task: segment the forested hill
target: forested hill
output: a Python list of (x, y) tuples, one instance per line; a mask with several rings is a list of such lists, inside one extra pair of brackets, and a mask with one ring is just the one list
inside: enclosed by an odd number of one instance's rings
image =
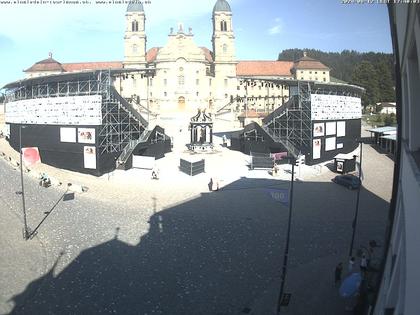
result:
[(393, 65), (393, 54), (371, 52), (365, 53), (361, 53), (356, 51), (344, 50), (341, 52), (324, 52), (319, 50), (309, 49), (287, 49), (279, 53), (278, 60), (293, 61), (302, 57), (305, 50), (308, 56), (320, 61), (331, 69), (330, 75), (338, 79), (357, 85), (362, 86), (367, 90), (362, 100), (364, 106), (378, 102), (390, 102), (395, 101), (395, 94), (394, 90), (395, 84), (395, 77)]

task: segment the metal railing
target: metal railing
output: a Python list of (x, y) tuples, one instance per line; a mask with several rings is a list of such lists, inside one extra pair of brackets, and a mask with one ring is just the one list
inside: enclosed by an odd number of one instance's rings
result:
[(130, 103), (121, 96), (113, 86), (110, 87), (110, 88), (112, 96), (119, 102), (119, 105), (127, 111), (140, 122), (140, 124), (146, 127), (148, 126), (148, 122), (143, 117)]
[(297, 158), (300, 153), (300, 152), (290, 140), (286, 138), (284, 138), (274, 134), (266, 125), (262, 126), (263, 130), (276, 142), (281, 143), (286, 149), (293, 157)]
[(137, 145), (141, 143), (146, 142), (149, 136), (152, 131), (148, 130), (144, 130), (143, 132), (138, 139), (136, 139), (130, 140), (124, 148), (117, 160), (117, 166), (122, 165), (127, 162), (128, 158), (130, 157)]

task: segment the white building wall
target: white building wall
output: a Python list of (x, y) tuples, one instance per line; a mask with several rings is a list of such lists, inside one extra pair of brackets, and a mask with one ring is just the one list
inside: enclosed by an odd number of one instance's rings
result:
[(420, 52), (420, 7), (416, 5), (396, 5), (390, 10), (395, 19), (398, 49), (400, 55), (398, 60), (401, 70), (402, 101), (401, 108), (402, 126), (398, 189), (394, 220), (392, 228), (392, 235), (382, 281), (374, 314), (381, 315), (386, 311), (393, 314), (416, 315), (420, 313), (419, 301), (420, 283), (420, 189), (420, 126), (418, 122), (420, 118), (420, 93), (418, 87), (420, 80), (420, 69), (418, 59)]
[(326, 83), (330, 82), (330, 77), (329, 70), (321, 69), (320, 70), (316, 69), (297, 69), (296, 72), (295, 76), (297, 80), (305, 80), (322, 82), (326, 82)]

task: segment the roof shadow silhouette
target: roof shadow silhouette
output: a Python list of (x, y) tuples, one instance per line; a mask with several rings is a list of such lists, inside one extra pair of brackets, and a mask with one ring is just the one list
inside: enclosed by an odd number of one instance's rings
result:
[[(287, 207), (272, 199), (267, 190), (288, 187), (288, 181), (242, 178), (215, 192), (203, 193), (200, 197), (177, 204), (154, 214), (150, 217), (148, 234), (143, 234), (139, 243), (133, 246), (118, 239), (119, 227), (114, 238), (94, 247), (86, 249), (57, 275), (54, 270), (60, 258), (48, 273), (28, 284), (25, 291), (12, 297), (14, 308), (10, 314), (89, 314), (106, 313), (129, 314), (241, 314), (243, 309), (247, 310), (268, 286), (279, 282), (287, 219)], [(289, 266), (294, 267), (304, 265), (321, 257), (348, 251), (354, 207), (348, 207), (355, 199), (355, 193), (333, 183), (300, 182), (295, 184), (295, 197)], [(369, 211), (360, 210), (360, 226), (356, 243), (371, 239), (384, 234), (387, 211), (387, 202), (363, 188), (363, 201), (369, 205)], [(319, 305), (313, 305), (310, 311), (321, 313), (325, 300), (317, 296), (322, 290), (311, 293), (311, 300), (318, 301)], [(298, 290), (302, 280), (289, 277), (286, 285), (291, 292)], [(302, 299), (307, 299), (305, 290), (295, 294), (291, 307)], [(318, 198), (323, 191), (325, 196)]]

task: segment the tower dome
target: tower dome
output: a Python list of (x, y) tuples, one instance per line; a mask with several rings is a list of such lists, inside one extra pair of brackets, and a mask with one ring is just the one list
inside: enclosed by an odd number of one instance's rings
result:
[(127, 12), (144, 12), (143, 6), (141, 2), (139, 1), (132, 1), (134, 2), (130, 2), (127, 7)]
[(213, 9), (213, 13), (216, 12), (220, 12), (222, 11), (227, 12), (231, 12), (231, 9), (229, 3), (225, 0), (217, 0), (217, 1)]

